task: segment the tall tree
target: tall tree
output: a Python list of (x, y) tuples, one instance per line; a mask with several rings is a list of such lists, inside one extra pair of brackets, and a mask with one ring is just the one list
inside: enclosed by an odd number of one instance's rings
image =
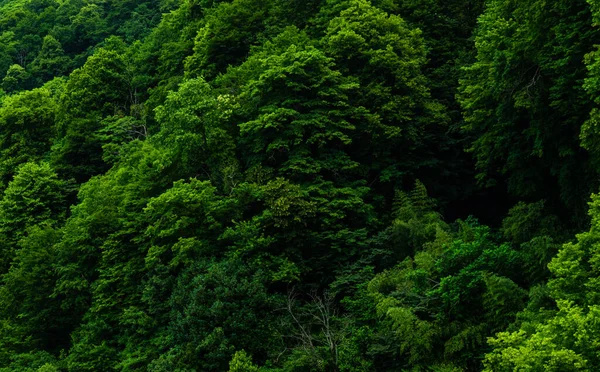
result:
[(590, 165), (589, 155), (579, 146), (580, 129), (592, 107), (592, 102), (583, 90), (583, 79), (587, 76), (583, 56), (589, 52), (598, 36), (598, 30), (591, 27), (592, 21), (588, 4), (584, 1), (558, 1), (551, 4), (540, 1), (519, 2), (499, 0), (489, 2), (476, 30), (477, 61), (466, 69), (461, 84), (460, 100), (464, 110), (465, 122), (464, 131), (476, 137), (469, 149), (476, 157), (480, 182), (489, 185), (506, 179), (509, 191), (517, 197), (536, 198), (548, 197), (553, 205), (560, 203), (571, 211), (574, 222), (582, 223), (585, 218), (585, 198), (596, 185), (597, 174)]
[(102, 141), (100, 137), (100, 132), (103, 128), (103, 119), (108, 116), (127, 116), (130, 112), (130, 108), (135, 99), (135, 89), (127, 67), (128, 58), (123, 43), (116, 40), (110, 47), (100, 49), (91, 57), (87, 61), (84, 66), (74, 71), (70, 76), (60, 100), (60, 109), (57, 128), (58, 136), (53, 152), (53, 163), (60, 173), (67, 177), (73, 178), (80, 182), (86, 181), (93, 175), (99, 174), (107, 170), (107, 165), (102, 158)]
[(0, 179), (4, 188), (11, 179), (19, 165), (29, 161), (41, 160), (46, 153), (50, 150), (56, 127), (56, 116), (58, 112), (57, 95), (48, 88), (40, 88), (30, 91), (22, 92), (5, 98), (0, 109), (0, 126), (2, 130), (0, 137)]
[(42, 83), (50, 80), (55, 77), (59, 77), (65, 73), (69, 68), (70, 60), (64, 53), (62, 46), (58, 40), (51, 35), (47, 35), (43, 40), (42, 46), (40, 51), (30, 65), (31, 74), (38, 79), (38, 83)]
[(425, 44), (420, 31), (411, 27), (400, 17), (391, 15), (363, 0), (332, 2), (331, 7), (339, 12), (328, 24), (325, 36), (321, 42), (326, 53), (331, 56), (342, 73), (355, 78), (359, 88), (348, 94), (353, 105), (366, 108), (368, 113), (359, 121), (352, 137), (352, 151), (362, 164), (370, 166), (365, 171), (370, 184), (379, 183), (397, 185), (412, 179), (424, 168), (435, 167), (437, 161), (431, 153), (433, 135), (448, 123), (443, 107), (431, 97), (423, 71), (426, 60)]

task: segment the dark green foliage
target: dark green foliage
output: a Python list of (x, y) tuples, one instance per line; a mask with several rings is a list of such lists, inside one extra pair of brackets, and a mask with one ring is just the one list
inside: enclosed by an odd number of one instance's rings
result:
[(44, 39), (39, 53), (30, 65), (32, 75), (34, 75), (41, 82), (45, 82), (51, 79), (62, 75), (69, 70), (70, 60), (64, 53), (62, 46), (59, 41), (49, 34)]
[(72, 327), (61, 308), (60, 298), (49, 298), (48, 294), (52, 292), (56, 281), (56, 272), (54, 268), (56, 261), (56, 252), (53, 245), (60, 239), (60, 233), (49, 226), (50, 221), (28, 229), (28, 236), (20, 241), (9, 271), (3, 276), (0, 305), (2, 310), (3, 329), (1, 342), (3, 346), (2, 357), (3, 366), (13, 356), (22, 352), (28, 352), (37, 349), (56, 352), (68, 346), (70, 338), (69, 331)]
[(271, 1), (235, 0), (231, 2), (226, 1), (207, 11), (204, 21), (205, 25), (199, 30), (195, 40), (194, 54), (186, 60), (186, 73), (191, 76), (199, 76), (212, 77), (219, 72), (223, 72), (229, 65), (237, 65), (246, 58), (251, 47), (257, 43), (265, 27), (265, 23), (269, 17), (268, 12), (272, 8)]
[(128, 65), (128, 57), (123, 50), (125, 47), (120, 40), (115, 39), (113, 44), (106, 48), (100, 49), (94, 56), (90, 57), (83, 67), (73, 71), (65, 87), (60, 100), (60, 112), (58, 118), (57, 132), (58, 136), (52, 156), (54, 165), (65, 177), (73, 178), (80, 182), (84, 181), (108, 168), (102, 157), (102, 140), (98, 137), (103, 129), (103, 119), (109, 116), (123, 116), (129, 114), (131, 107), (136, 102), (135, 84), (133, 80), (132, 71)]
[(0, 0), (0, 371), (121, 371), (125, 372), (262, 371), (591, 371), (600, 369), (597, 236), (600, 199), (594, 195), (587, 218), (584, 212), (589, 195), (598, 185), (598, 113), (599, 93), (598, 1), (432, 0), (154, 0)]
[(389, 15), (364, 0), (347, 1), (339, 14), (330, 21), (322, 44), (327, 53), (333, 57), (343, 73), (357, 77), (360, 88), (349, 94), (353, 103), (368, 109), (368, 115), (358, 121), (353, 151), (371, 165), (369, 179), (375, 182), (398, 182), (406, 174), (413, 176), (415, 171), (432, 161), (431, 157), (420, 159), (424, 152), (429, 153), (429, 135), (432, 131), (431, 126), (443, 126), (446, 121), (442, 107), (431, 99), (422, 70), (426, 60), (424, 43), (419, 30), (409, 28), (400, 17)]
[(60, 223), (65, 216), (66, 208), (65, 200), (68, 189), (66, 183), (58, 178), (52, 168), (46, 163), (26, 163), (19, 167), (15, 176), (6, 189), (0, 202), (0, 233), (11, 242), (16, 242), (25, 235), (28, 228), (44, 223)]
[(586, 71), (583, 55), (591, 51), (599, 32), (592, 25), (591, 13), (585, 1), (559, 1), (548, 4), (536, 1), (520, 2), (499, 0), (489, 2), (476, 34), (477, 62), (467, 67), (461, 85), (460, 100), (465, 112), (465, 131), (475, 136), (470, 150), (477, 160), (480, 181), (488, 185), (505, 176), (510, 193), (519, 197), (552, 198), (553, 203), (562, 202), (580, 222), (585, 211), (584, 200), (597, 185), (595, 169), (589, 165), (589, 156), (579, 145), (580, 129), (592, 107), (583, 87)]
[[(487, 227), (480, 226), (474, 221), (458, 222), (458, 229), (455, 233), (438, 220), (437, 233), (421, 243), (422, 250), (413, 258), (408, 258), (396, 267), (377, 275), (369, 285), (367, 295), (373, 299), (378, 315), (384, 317), (384, 327), (377, 330), (382, 334), (380, 343), (372, 346), (372, 352), (386, 356), (387, 361), (393, 356), (406, 361), (400, 364), (391, 364), (384, 368), (402, 368), (408, 365), (419, 366), (449, 364), (466, 368), (477, 368), (477, 362), (469, 359), (485, 350), (485, 340), (495, 332), (503, 329), (514, 320), (514, 315), (524, 307), (525, 291), (514, 282), (519, 280), (519, 254), (507, 245), (496, 245)], [(410, 224), (405, 228), (417, 234), (428, 225)]]
[(180, 274), (170, 300), (170, 320), (167, 332), (171, 341), (167, 352), (161, 357), (150, 364), (154, 366), (169, 366), (172, 371), (179, 365), (199, 370), (214, 371), (225, 370), (235, 350), (248, 350), (262, 361), (276, 346), (270, 336), (274, 332), (276, 323), (273, 318), (278, 298), (269, 295), (258, 277), (249, 275), (247, 266), (236, 260), (220, 263), (214, 262), (196, 263)]
[(9, 181), (19, 165), (26, 162), (39, 160), (49, 152), (55, 131), (55, 125), (58, 108), (56, 100), (56, 94), (51, 89), (40, 88), (30, 91), (24, 91), (4, 99), (0, 108), (0, 127), (2, 131), (0, 138), (0, 178), (4, 188)]
[(277, 174), (300, 182), (321, 177), (340, 181), (355, 173), (358, 165), (345, 150), (352, 141), (351, 137), (356, 127), (355, 121), (363, 120), (363, 111), (350, 106), (348, 94), (357, 87), (356, 82), (345, 78), (337, 71), (333, 70), (333, 60), (312, 45), (306, 37), (300, 39), (297, 45), (297, 29), (289, 29), (265, 47), (268, 52), (272, 48), (281, 50), (281, 54), (273, 54), (266, 57), (264, 53), (259, 53), (250, 58), (241, 69), (252, 68), (252, 74), (243, 88), (239, 99), (249, 104), (242, 108), (250, 120), (239, 125), (241, 141), (251, 157), (247, 159), (247, 168), (260, 165), (278, 169)]

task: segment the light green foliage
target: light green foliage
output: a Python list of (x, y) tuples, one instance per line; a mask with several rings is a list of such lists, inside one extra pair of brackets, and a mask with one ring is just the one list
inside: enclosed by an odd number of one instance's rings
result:
[(234, 355), (229, 365), (229, 372), (257, 372), (260, 370), (252, 362), (252, 358), (244, 351), (237, 351)]
[(17, 64), (13, 64), (8, 69), (5, 76), (2, 81), (2, 89), (8, 93), (12, 93), (17, 91), (26, 89), (28, 86), (28, 81), (30, 78), (30, 74), (21, 66)]
[(523, 331), (508, 333), (499, 333), (494, 339), (490, 340), (490, 344), (495, 350), (486, 355), (485, 366), (485, 371), (509, 371), (527, 368), (533, 370), (556, 371), (591, 371), (597, 362), (594, 350), (597, 344), (599, 330), (597, 326), (599, 311), (598, 307), (594, 306), (585, 311), (581, 308), (566, 302), (558, 302), (559, 311), (556, 316), (546, 323), (538, 325), (532, 335)]
[(59, 369), (53, 365), (49, 363), (47, 363), (45, 364), (39, 368), (38, 368), (37, 372), (59, 372)]
[(598, 304), (600, 300), (593, 288), (598, 284), (597, 256), (599, 213), (599, 197), (594, 195), (590, 204), (590, 213), (592, 224), (590, 231), (577, 235), (577, 243), (566, 243), (548, 266), (553, 275), (548, 284), (551, 296), (557, 303), (557, 311), (546, 316), (533, 320), (532, 324), (525, 323), (519, 331), (499, 333), (489, 344), (495, 348), (486, 357), (486, 370), (511, 370), (530, 366), (534, 369), (557, 371), (561, 370), (584, 371), (592, 370), (599, 362), (595, 349), (599, 339), (597, 323), (599, 313)]

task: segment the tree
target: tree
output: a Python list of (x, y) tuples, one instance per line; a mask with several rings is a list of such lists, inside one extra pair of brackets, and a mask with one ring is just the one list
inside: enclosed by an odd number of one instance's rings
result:
[(486, 347), (485, 340), (497, 331), (505, 329), (514, 319), (517, 313), (524, 308), (525, 291), (515, 284), (520, 278), (513, 273), (519, 268), (519, 254), (505, 245), (497, 245), (491, 241), (488, 228), (476, 224), (472, 221), (462, 223), (456, 237), (439, 234), (437, 240), (426, 244), (426, 249), (400, 263), (395, 268), (379, 274), (369, 283), (368, 292), (373, 299), (377, 314), (384, 318), (381, 331), (382, 344), (372, 349), (384, 355), (381, 363), (400, 357), (405, 362), (394, 368), (404, 368), (448, 364), (463, 368), (478, 368), (477, 356), (481, 356)]
[(364, 327), (366, 345), (363, 353), (371, 356), (374, 368), (384, 370), (428, 368), (453, 368), (474, 369), (481, 368), (479, 361), (486, 349), (486, 337), (505, 329), (525, 306), (526, 291), (519, 286), (522, 255), (508, 244), (499, 242), (489, 227), (480, 225), (476, 220), (458, 221), (449, 225), (436, 213), (423, 185), (418, 182), (411, 193), (398, 193), (391, 226), (377, 237), (381, 258), (372, 262), (380, 265), (392, 262), (393, 266), (382, 266), (385, 270), (366, 279), (344, 302), (357, 321), (356, 327)]
[(244, 61), (252, 47), (258, 44), (265, 29), (269, 24), (269, 14), (273, 8), (272, 1), (265, 1), (257, 2), (249, 0), (235, 0), (230, 2), (226, 1), (219, 3), (217, 7), (205, 9), (206, 13), (204, 20), (204, 26), (199, 30), (194, 43), (194, 53), (186, 59), (186, 76), (195, 77), (201, 76), (211, 79), (218, 73), (225, 71), (231, 65), (237, 65)]
[(333, 60), (311, 44), (310, 38), (291, 27), (266, 45), (262, 53), (255, 53), (236, 73), (245, 74), (246, 80), (238, 99), (246, 104), (241, 108), (246, 120), (239, 125), (242, 149), (247, 155), (246, 168), (259, 166), (277, 169), (277, 174), (301, 182), (321, 177), (330, 180), (352, 179), (359, 165), (346, 150), (352, 141), (351, 135), (355, 130), (355, 122), (362, 117), (362, 108), (351, 106), (348, 94), (358, 87), (355, 81), (345, 77), (335, 69)]
[(600, 331), (597, 326), (600, 299), (593, 289), (598, 281), (599, 275), (597, 264), (598, 228), (600, 221), (600, 197), (593, 194), (589, 212), (592, 222), (590, 230), (577, 236), (577, 243), (566, 243), (548, 266), (553, 275), (548, 284), (551, 300), (556, 303), (556, 307), (533, 309), (522, 318), (529, 321), (521, 322), (519, 330), (500, 333), (489, 342), (493, 349), (485, 359), (486, 370), (510, 370), (524, 367), (556, 371), (562, 370), (575, 371), (589, 370), (600, 363), (595, 348), (600, 338)]
[(4, 31), (0, 36), (0, 74), (8, 70), (14, 62), (16, 54), (16, 48), (15, 33), (12, 31)]
[(102, 158), (102, 142), (99, 136), (102, 129), (102, 119), (112, 115), (124, 116), (128, 114), (135, 97), (135, 90), (129, 75), (127, 67), (127, 59), (122, 42), (115, 41), (114, 48), (100, 49), (91, 57), (87, 61), (84, 66), (74, 71), (70, 76), (60, 100), (60, 109), (57, 128), (58, 136), (53, 150), (52, 159), (53, 164), (61, 174), (67, 178), (73, 178), (79, 182), (85, 181), (92, 176), (107, 170), (107, 165)]
[(156, 137), (156, 141), (173, 154), (178, 160), (182, 178), (194, 176), (209, 179), (217, 186), (222, 186), (227, 182), (229, 177), (238, 177), (238, 161), (236, 157), (236, 145), (233, 138), (237, 135), (237, 130), (231, 120), (239, 105), (233, 96), (216, 92), (202, 79), (191, 79), (182, 83), (177, 91), (169, 94), (165, 103), (156, 109), (156, 119), (161, 125), (161, 130)]
[(6, 353), (15, 354), (41, 351), (56, 354), (68, 346), (70, 341), (70, 331), (75, 327), (68, 323), (69, 318), (65, 314), (61, 308), (61, 299), (56, 297), (52, 296), (57, 275), (55, 268), (57, 262), (54, 244), (59, 240), (61, 235), (60, 231), (51, 227), (51, 223), (55, 224), (59, 221), (46, 221), (27, 229), (27, 235), (18, 242), (17, 249), (8, 272), (3, 275), (0, 290), (0, 307), (2, 311), (2, 321), (4, 325), (0, 330), (0, 342), (2, 346), (2, 365), (6, 365)]
[(109, 26), (105, 17), (105, 12), (102, 6), (95, 3), (83, 3), (71, 20), (70, 30), (73, 36), (70, 38), (74, 43), (74, 47), (81, 50), (85, 49), (89, 45), (95, 45), (103, 39), (108, 36)]
[(46, 163), (26, 163), (18, 168), (17, 173), (6, 189), (0, 204), (0, 233), (4, 244), (8, 244), (13, 250), (3, 252), (3, 268), (11, 260), (18, 241), (27, 235), (28, 229), (43, 223), (50, 225), (58, 224), (64, 219), (66, 212), (66, 199), (69, 190), (67, 184), (58, 178), (54, 170)]
[(424, 41), (419, 30), (410, 28), (402, 18), (387, 13), (363, 0), (332, 2), (336, 10), (341, 9), (329, 22), (321, 44), (327, 55), (331, 57), (343, 75), (353, 77), (361, 88), (348, 92), (350, 102), (368, 109), (363, 119), (358, 121), (351, 137), (352, 143), (349, 150), (361, 164), (369, 164), (367, 171), (369, 183), (391, 183), (392, 187), (402, 184), (405, 178), (412, 179), (427, 167), (436, 166), (436, 160), (430, 151), (430, 142), (434, 136), (447, 122), (442, 106), (431, 98), (423, 70), (426, 60), (426, 53)]
[(55, 130), (56, 115), (58, 110), (55, 94), (49, 89), (41, 88), (19, 93), (4, 99), (3, 104), (0, 108), (0, 127), (3, 131), (0, 135), (0, 179), (4, 188), (11, 179), (19, 165), (29, 161), (38, 161), (50, 151), (52, 138)]
[(276, 297), (268, 294), (258, 275), (252, 273), (247, 266), (237, 260), (229, 260), (222, 262), (195, 262), (177, 278), (177, 283), (169, 302), (172, 309), (172, 315), (168, 332), (171, 343), (168, 350), (150, 365), (156, 369), (161, 365), (163, 369), (192, 368), (210, 371), (227, 370), (228, 364), (237, 349), (249, 350), (257, 360), (263, 360), (274, 347), (272, 337), (275, 325), (272, 315), (278, 302)]
[(12, 93), (24, 90), (29, 86), (30, 73), (26, 71), (23, 67), (17, 64), (13, 64), (8, 69), (5, 76), (2, 81), (2, 89), (8, 93)]
[(517, 2), (498, 0), (489, 3), (476, 32), (477, 62), (465, 68), (460, 90), (460, 100), (465, 116), (465, 132), (475, 137), (469, 149), (477, 160), (478, 178), (483, 184), (492, 185), (498, 180), (506, 179), (510, 193), (518, 197), (551, 199), (553, 204), (561, 203), (571, 211), (574, 222), (582, 223), (585, 219), (585, 199), (596, 185), (596, 175), (589, 163), (589, 156), (579, 145), (580, 129), (592, 107), (582, 85), (586, 72), (583, 56), (590, 51), (599, 31), (591, 26), (592, 22), (588, 4), (584, 1), (559, 1), (547, 6), (541, 1)]
[(41, 49), (37, 56), (30, 65), (31, 74), (38, 80), (38, 84), (51, 80), (52, 78), (62, 76), (69, 68), (70, 60), (64, 53), (62, 46), (58, 40), (51, 35), (47, 35), (43, 40)]
[(349, 321), (340, 316), (335, 306), (334, 296), (328, 292), (321, 295), (314, 293), (309, 295), (310, 301), (299, 309), (297, 302), (297, 294), (292, 291), (288, 295), (286, 307), (293, 329), (290, 335), (283, 335), (290, 338), (294, 347), (286, 364), (287, 368), (292, 370), (301, 368), (310, 369), (318, 368), (334, 371), (340, 371), (340, 351), (349, 334)]
[(244, 351), (237, 351), (234, 355), (229, 365), (229, 372), (258, 372), (259, 369), (252, 362), (252, 358)]

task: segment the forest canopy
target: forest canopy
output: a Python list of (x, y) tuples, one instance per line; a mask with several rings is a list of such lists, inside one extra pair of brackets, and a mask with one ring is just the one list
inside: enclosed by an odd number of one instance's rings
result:
[(73, 372), (97, 371), (149, 372), (460, 371), (595, 371), (600, 369), (600, 55), (600, 1), (586, 0), (0, 0), (0, 371)]

